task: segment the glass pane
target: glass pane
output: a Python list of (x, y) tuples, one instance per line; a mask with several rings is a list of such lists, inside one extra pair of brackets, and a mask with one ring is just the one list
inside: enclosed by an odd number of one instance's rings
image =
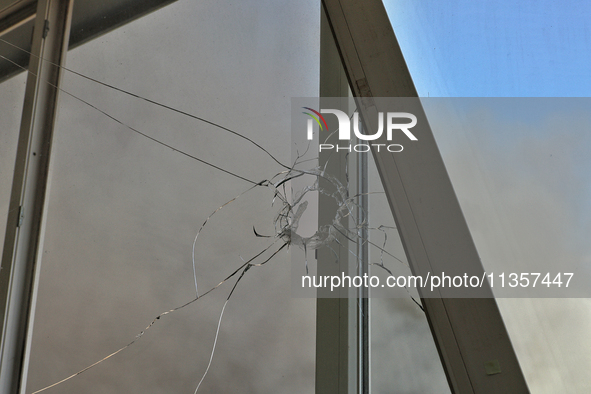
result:
[[(274, 219), (280, 208), (266, 182), (283, 169), (290, 160), (290, 97), (318, 95), (319, 8), (317, 3), (240, 2), (229, 4), (202, 2), (177, 2), (69, 52), (67, 68), (232, 130), (248, 139), (208, 123), (130, 96), (69, 72), (64, 75), (57, 128), (48, 219), (27, 391), (38, 390), (66, 378), (122, 349), (102, 362), (47, 392), (87, 393), (112, 392), (194, 392), (205, 372), (209, 371), (198, 392), (266, 392), (299, 393), (314, 391), (315, 300), (290, 298), (289, 249), (282, 249), (263, 266), (251, 268), (241, 277), (241, 270), (212, 292), (204, 295), (248, 261), (260, 264), (283, 246), (275, 237)], [(227, 300), (238, 278), (242, 277), (226, 305)], [(201, 299), (191, 303), (196, 297), (196, 281)], [(195, 278), (193, 272), (192, 253), (194, 241)], [(265, 147), (268, 154), (247, 139)]]
[[(570, 299), (566, 297), (580, 297), (579, 289), (588, 289), (589, 276), (588, 265), (591, 252), (588, 241), (590, 232), (591, 194), (589, 169), (591, 164), (587, 151), (591, 122), (588, 99), (578, 98), (517, 98), (424, 99), (425, 106), (449, 173), (486, 272), (496, 273), (494, 291), (499, 295), (499, 273), (525, 273), (531, 282), (536, 278), (528, 273), (541, 273), (535, 294), (532, 287), (524, 288), (533, 297), (564, 297), (560, 298), (524, 299), (500, 298), (498, 302), (531, 390), (535, 393), (566, 392), (583, 392), (589, 389), (589, 381), (574, 371), (591, 366), (591, 358), (588, 354), (589, 345), (585, 328), (591, 316), (586, 311), (590, 300), (586, 298)], [(556, 281), (559, 272), (574, 272), (570, 286), (544, 283)], [(438, 112), (444, 107), (454, 110)], [(545, 280), (546, 272), (552, 275)]]
[[(385, 0), (384, 3), (419, 93), (422, 97), (529, 97), (586, 97), (591, 87), (591, 76), (588, 72), (591, 48), (590, 4), (574, 1), (558, 3), (546, 0), (535, 2), (486, 1), (482, 2), (460, 1), (442, 3)], [(587, 129), (550, 128), (541, 120), (538, 127), (516, 136), (501, 127), (491, 130), (474, 128), (467, 132), (436, 133), (437, 123), (431, 123), (448, 170), (485, 267), (500, 256), (521, 256), (521, 260), (506, 259), (505, 264), (554, 260), (552, 265), (557, 271), (565, 260), (584, 267), (589, 264), (588, 190)], [(499, 299), (498, 303), (532, 393), (589, 392), (589, 383), (585, 372), (591, 365), (588, 349), (591, 345), (583, 333), (590, 318), (587, 299)]]

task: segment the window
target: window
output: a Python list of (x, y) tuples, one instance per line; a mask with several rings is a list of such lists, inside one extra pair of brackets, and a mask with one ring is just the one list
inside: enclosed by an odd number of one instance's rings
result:
[[(292, 299), (290, 293), (289, 251), (285, 247), (265, 266), (251, 268), (241, 279), (225, 309), (223, 319), (216, 334), (223, 305), (239, 275), (195, 303), (159, 319), (149, 330), (144, 330), (155, 317), (196, 298), (191, 253), (196, 234), (209, 216), (196, 242), (195, 256), (199, 293), (204, 294), (250, 258), (272, 245), (256, 262), (260, 263), (282, 246), (254, 234), (274, 235), (273, 219), (279, 208), (269, 187), (256, 187), (211, 216), (219, 207), (254, 186), (248, 180), (259, 183), (283, 170), (271, 157), (251, 143), (217, 127), (147, 103), (66, 71), (63, 76), (53, 150), (52, 179), (26, 393), (44, 388), (91, 365), (135, 340), (131, 347), (48, 392), (126, 391), (131, 392), (194, 392), (207, 368), (217, 334), (217, 341), (212, 365), (199, 390), (233, 392), (311, 392), (314, 384), (314, 300)], [(68, 52), (67, 67), (92, 78), (220, 124), (260, 143), (279, 161), (289, 163), (289, 103), (292, 96), (317, 95), (319, 7), (317, 3), (243, 2), (228, 4), (201, 2), (177, 2)], [(131, 128), (224, 170), (228, 173), (181, 154), (129, 129)], [(81, 100), (120, 120), (120, 124)]]
[[(402, 298), (374, 298), (367, 305), (354, 294), (335, 303), (292, 297), (289, 262), (308, 263), (280, 232), (294, 223), (292, 189), (297, 182), (286, 175), (294, 161), (290, 137), (291, 97), (318, 97), (318, 85), (338, 84), (337, 96), (347, 96), (348, 88), (336, 48), (326, 49), (333, 36), (321, 27), (319, 2), (246, 1), (233, 3), (166, 1), (100, 3), (113, 8), (106, 16), (95, 17), (99, 2), (76, 0), (67, 63), (62, 76), (52, 150), (51, 183), (43, 218), (42, 264), (37, 268), (33, 293), (34, 329), (30, 328), (24, 380), (28, 392), (126, 391), (131, 392), (314, 392), (323, 392), (322, 383), (339, 392), (448, 392), (446, 379), (422, 306), (412, 291)], [(468, 133), (433, 127), (436, 138), (485, 268), (497, 270), (500, 256), (525, 256), (524, 261), (569, 258), (584, 265), (590, 254), (587, 244), (588, 184), (585, 132), (564, 137), (550, 128), (519, 135), (495, 134), (491, 127)], [(581, 39), (589, 30), (584, 6), (575, 15), (565, 7), (474, 3), (441, 7), (404, 2), (385, 2), (420, 96), (486, 96), (551, 95), (583, 96), (589, 81), (583, 69), (588, 43)], [(573, 371), (588, 364), (582, 345), (587, 315), (579, 313), (588, 300), (500, 300), (499, 304), (531, 388), (535, 393), (588, 389)], [(20, 218), (31, 219), (31, 210), (8, 204), (26, 74), (15, 75), (27, 64), (29, 35), (35, 22), (53, 41), (55, 25), (44, 20), (35, 3), (19, 1), (0, 6), (0, 93), (3, 98), (0, 113), (0, 236)], [(357, 273), (362, 247), (369, 248), (368, 272), (377, 272), (383, 256), (406, 263), (403, 247), (373, 161), (348, 155), (337, 170), (350, 195), (362, 194), (370, 206), (349, 215), (349, 227), (369, 227), (368, 235), (355, 235), (318, 253), (319, 261), (340, 253), (342, 265)], [(516, 240), (514, 249), (494, 249), (508, 238)], [(290, 217), (283, 229), (281, 211), (289, 208)], [(560, 45), (556, 37), (568, 38), (572, 51)], [(548, 70), (558, 69), (564, 79), (548, 77)], [(491, 148), (505, 145), (502, 161)], [(555, 324), (556, 315), (576, 324)], [(560, 59), (541, 56), (557, 49)], [(358, 92), (364, 86), (361, 78), (351, 87)], [(320, 189), (320, 217), (326, 214)], [(533, 150), (522, 149), (528, 141), (535, 141)], [(425, 100), (427, 111), (438, 102)], [(366, 211), (370, 217), (352, 223)], [(504, 181), (505, 193), (494, 189)], [(364, 178), (370, 192), (361, 191)], [(528, 183), (527, 191), (514, 185)]]

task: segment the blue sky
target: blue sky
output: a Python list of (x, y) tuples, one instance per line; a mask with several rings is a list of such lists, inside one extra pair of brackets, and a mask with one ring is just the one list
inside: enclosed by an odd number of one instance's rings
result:
[(589, 69), (591, 55), (591, 3), (579, 0), (555, 1), (546, 0), (536, 1), (483, 1), (461, 0), (446, 1), (384, 0), (386, 8), (419, 92), (420, 96), (508, 97), (573, 97), (588, 96), (591, 89), (591, 75)]

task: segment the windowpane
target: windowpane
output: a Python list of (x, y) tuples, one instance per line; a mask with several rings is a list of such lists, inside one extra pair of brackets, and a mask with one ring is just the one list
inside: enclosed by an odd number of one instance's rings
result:
[[(450, 176), (486, 272), (496, 274), (495, 294), (499, 294), (499, 274), (541, 272), (534, 297), (564, 296), (560, 299), (544, 298), (499, 298), (498, 303), (532, 393), (571, 392), (585, 392), (590, 385), (580, 372), (591, 365), (586, 329), (591, 317), (586, 311), (590, 302), (588, 298), (568, 299), (580, 296), (577, 289), (588, 289), (589, 274), (588, 267), (591, 251), (588, 241), (590, 230), (590, 175), (587, 170), (591, 165), (586, 149), (591, 123), (589, 116), (589, 100), (580, 98), (480, 99), (432, 99), (424, 102)], [(555, 281), (559, 272), (574, 272), (573, 281), (569, 287), (543, 284), (546, 273), (551, 273), (550, 281)], [(455, 111), (436, 111), (444, 107)]]
[[(588, 161), (585, 149), (588, 130), (582, 127), (558, 127), (559, 121), (547, 113), (517, 128), (500, 126), (506, 119), (488, 117), (487, 122), (498, 127), (469, 127), (441, 130), (441, 122), (431, 122), (448, 171), (486, 269), (547, 263), (557, 272), (566, 262), (585, 268), (589, 263), (589, 190)], [(402, 1), (384, 1), (420, 97), (588, 97), (591, 83), (588, 67), (590, 58), (591, 8), (588, 3), (574, 0), (560, 3), (550, 1), (524, 2), (494, 1), (418, 2)], [(499, 299), (498, 303), (532, 393), (583, 392), (590, 390), (585, 373), (591, 363), (588, 353), (590, 344), (583, 332), (588, 323), (588, 299)], [(561, 114), (568, 124), (581, 119), (574, 107), (585, 102), (574, 102)], [(470, 101), (479, 105), (484, 103), (469, 98), (461, 107)]]
[[(224, 310), (224, 304), (241, 272), (201, 299), (171, 313), (159, 315), (195, 299), (196, 293), (191, 251), (195, 240), (195, 263), (198, 292), (202, 295), (260, 252), (269, 248), (255, 263), (261, 263), (283, 245), (275, 240), (274, 218), (281, 206), (274, 205), (272, 189), (256, 185), (285, 169), (274, 160), (290, 164), (289, 114), (291, 97), (318, 95), (319, 8), (316, 2), (281, 3), (252, 1), (228, 4), (201, 2), (178, 2), (68, 52), (67, 68), (225, 127), (262, 145), (270, 155), (245, 139), (213, 125), (127, 95), (71, 73), (65, 74), (55, 137), (52, 184), (28, 384), (28, 390), (37, 390), (67, 377), (123, 348), (119, 353), (52, 390), (56, 392), (193, 392), (207, 369), (215, 342), (211, 367), (198, 392), (313, 392), (315, 300), (291, 299), (290, 291), (289, 251), (285, 247), (265, 265), (249, 269), (239, 282)], [(223, 316), (216, 341), (216, 329), (223, 309)]]

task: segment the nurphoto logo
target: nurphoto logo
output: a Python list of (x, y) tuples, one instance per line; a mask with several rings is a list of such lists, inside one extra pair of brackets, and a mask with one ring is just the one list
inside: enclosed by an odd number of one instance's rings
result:
[[(327, 122), (322, 114), (332, 114), (336, 116), (339, 124), (338, 131), (338, 138), (342, 141), (351, 141), (351, 128), (356, 137), (360, 140), (365, 141), (374, 141), (381, 137), (384, 131), (384, 118), (386, 124), (385, 128), (387, 141), (392, 141), (393, 131), (401, 131), (412, 141), (417, 141), (416, 137), (409, 129), (413, 128), (417, 123), (417, 119), (415, 115), (405, 112), (386, 112), (385, 117), (383, 112), (378, 112), (378, 130), (373, 134), (363, 134), (360, 130), (359, 114), (355, 111), (352, 123), (348, 113), (334, 109), (321, 109), (320, 112), (308, 107), (302, 108), (311, 112), (302, 112), (311, 118), (307, 120), (307, 140), (313, 140), (313, 131), (314, 121), (318, 124), (320, 131), (328, 130)], [(383, 147), (390, 152), (401, 152), (404, 147), (400, 144), (370, 143), (364, 143), (344, 146), (319, 142), (319, 152), (329, 150), (356, 152), (367, 152), (373, 147), (379, 152)], [(398, 123), (401, 119), (410, 120), (410, 122), (402, 123)]]

